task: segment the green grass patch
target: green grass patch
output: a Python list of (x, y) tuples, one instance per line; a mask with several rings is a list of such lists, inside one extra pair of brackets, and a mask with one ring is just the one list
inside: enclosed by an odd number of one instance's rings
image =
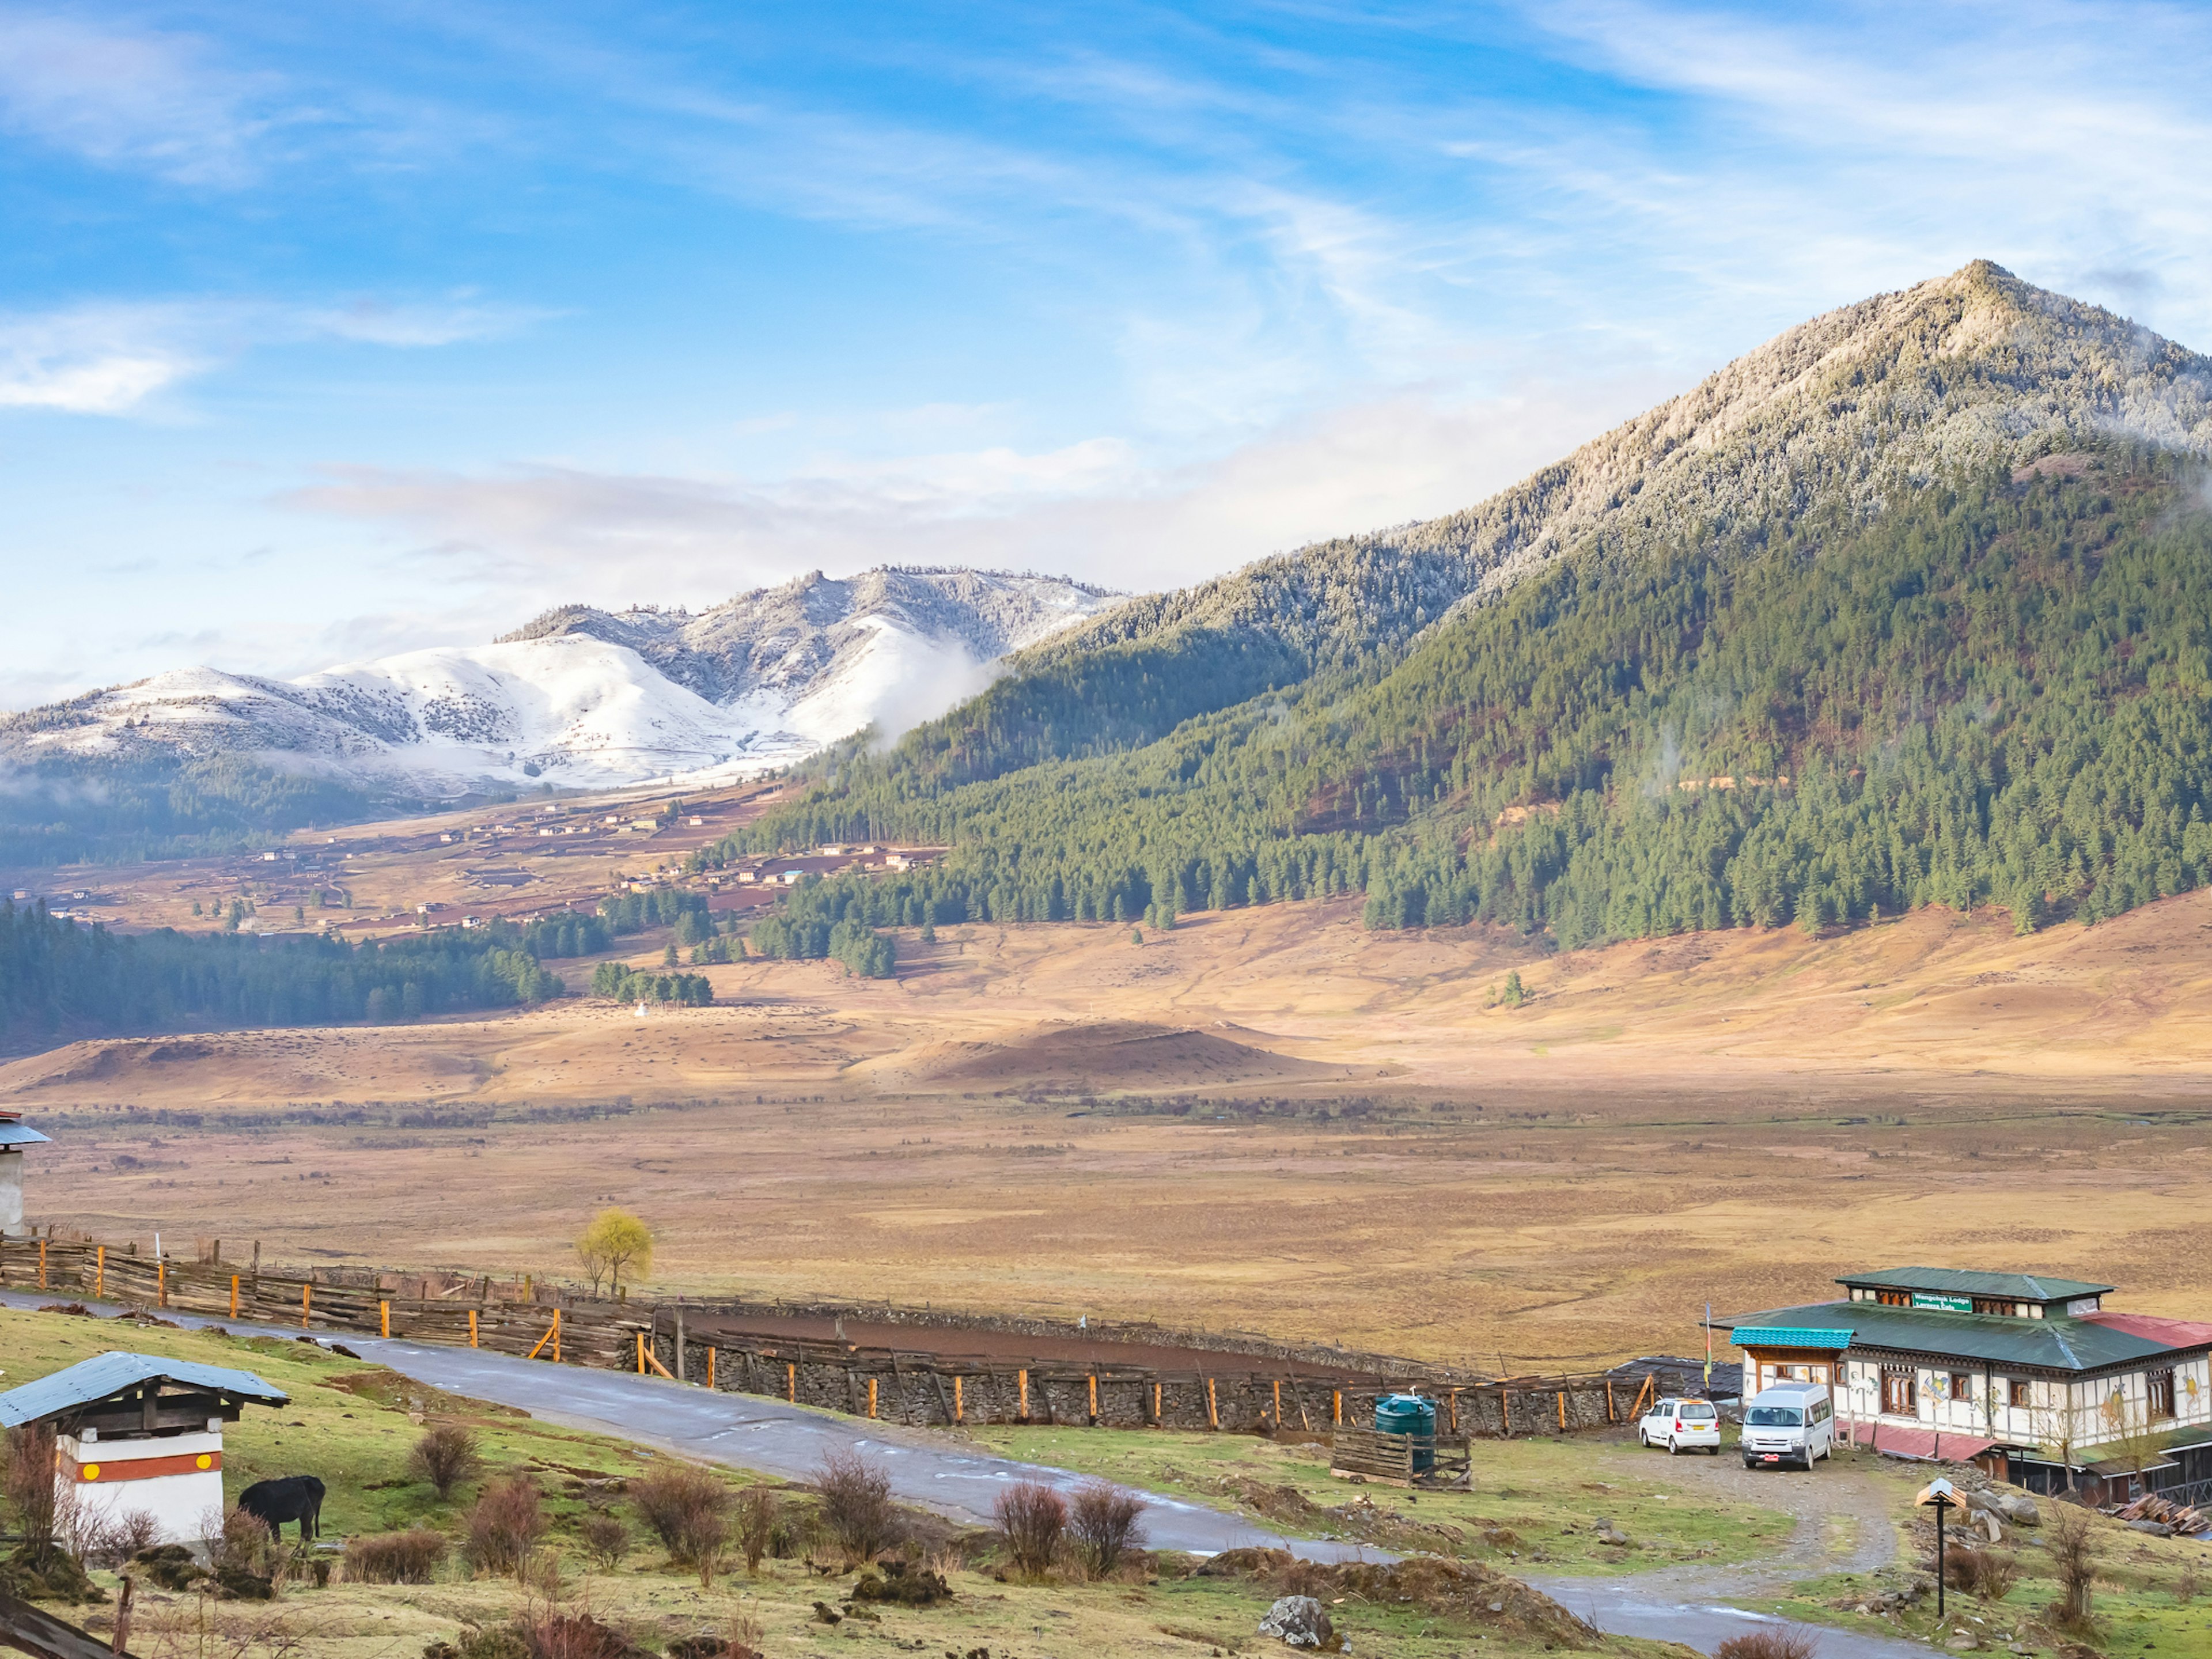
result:
[[(1474, 1442), (1473, 1491), (1410, 1492), (1382, 1485), (1357, 1485), (1329, 1476), (1324, 1447), (1247, 1436), (1176, 1431), (1106, 1432), (1080, 1428), (991, 1426), (973, 1431), (976, 1442), (1002, 1453), (1176, 1494), (1271, 1525), (1287, 1535), (1357, 1538), (1384, 1547), (1480, 1559), (1496, 1566), (1601, 1574), (1641, 1571), (1680, 1563), (1724, 1563), (1757, 1559), (1789, 1537), (1795, 1523), (1789, 1513), (1717, 1496), (1698, 1486), (1709, 1459), (1674, 1460), (1613, 1440), (1540, 1438)], [(1595, 1523), (1607, 1519), (1630, 1539), (1626, 1547), (1602, 1543)]]

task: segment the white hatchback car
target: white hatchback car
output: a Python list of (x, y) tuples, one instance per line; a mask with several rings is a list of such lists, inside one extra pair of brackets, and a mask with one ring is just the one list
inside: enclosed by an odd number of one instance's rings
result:
[(1672, 1455), (1691, 1449), (1700, 1449), (1717, 1456), (1721, 1446), (1720, 1419), (1711, 1401), (1687, 1399), (1661, 1399), (1638, 1423), (1638, 1436), (1644, 1446), (1664, 1445)]

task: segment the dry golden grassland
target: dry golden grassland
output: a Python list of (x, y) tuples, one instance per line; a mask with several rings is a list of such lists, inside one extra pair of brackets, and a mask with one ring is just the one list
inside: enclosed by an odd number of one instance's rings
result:
[[(56, 1136), (28, 1159), (30, 1213), (107, 1237), (259, 1238), (269, 1259), (562, 1273), (581, 1222), (609, 1201), (635, 1207), (661, 1234), (657, 1283), (690, 1291), (864, 1297), (1238, 1328), (1494, 1365), (1570, 1366), (1636, 1352), (1698, 1350), (1700, 1316), (1821, 1298), (1843, 1267), (1916, 1261), (2027, 1267), (2119, 1282), (2116, 1307), (2202, 1317), (2212, 1305), (2212, 1267), (2195, 1227), (2212, 1194), (2212, 895), (2185, 896), (2103, 925), (2015, 938), (2002, 920), (1928, 913), (1825, 938), (1737, 931), (1557, 957), (1498, 932), (1368, 934), (1345, 905), (1296, 905), (1197, 917), (1138, 946), (1125, 927), (945, 927), (932, 947), (905, 935), (896, 981), (856, 981), (831, 963), (761, 963), (713, 969), (718, 1006), (644, 1017), (581, 997), (506, 1018), (79, 1044), (0, 1067), (0, 1097)], [(1495, 1001), (1509, 969), (1530, 994), (1518, 1008)]]

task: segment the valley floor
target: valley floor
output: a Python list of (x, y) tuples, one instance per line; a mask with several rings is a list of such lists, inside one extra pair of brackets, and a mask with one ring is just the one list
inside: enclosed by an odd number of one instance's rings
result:
[[(2200, 1318), (2212, 1304), (2212, 1264), (2193, 1242), (2212, 1184), (2212, 895), (2189, 895), (2104, 924), (2016, 938), (2002, 920), (1926, 913), (1829, 937), (1736, 931), (1555, 957), (1502, 933), (1367, 933), (1347, 906), (1299, 905), (1199, 916), (1137, 945), (1125, 927), (946, 927), (933, 947), (906, 935), (895, 981), (857, 981), (820, 962), (713, 968), (718, 1006), (648, 1014), (579, 997), (504, 1018), (82, 1043), (0, 1067), (0, 1099), (55, 1137), (27, 1160), (29, 1215), (109, 1237), (258, 1239), (270, 1259), (573, 1273), (568, 1242), (602, 1204), (633, 1206), (659, 1231), (658, 1288), (873, 1298), (1237, 1328), (1516, 1370), (1698, 1348), (1701, 1316), (1820, 1298), (1838, 1270), (1915, 1260), (2041, 1269), (2118, 1283), (2116, 1306)], [(1495, 1000), (1510, 970), (1529, 994), (1517, 1008)]]

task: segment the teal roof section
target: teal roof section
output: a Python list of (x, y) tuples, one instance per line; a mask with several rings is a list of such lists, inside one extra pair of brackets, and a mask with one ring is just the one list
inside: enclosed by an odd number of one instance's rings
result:
[(1845, 1334), (1853, 1350), (1884, 1349), (1978, 1364), (2079, 1373), (2142, 1362), (2163, 1356), (2203, 1352), (2212, 1344), (2169, 1344), (2087, 1320), (2057, 1317), (2028, 1320), (2008, 1316), (1982, 1316), (1841, 1300), (1715, 1320), (1716, 1326), (1732, 1330), (1739, 1347), (1751, 1331), (1783, 1328)]
[(0, 1425), (15, 1428), (118, 1395), (155, 1379), (270, 1405), (287, 1404), (289, 1397), (252, 1372), (120, 1351), (111, 1351), (0, 1394)]
[(2039, 1275), (1914, 1267), (1842, 1275), (1834, 1281), (1844, 1285), (1907, 1290), (2048, 1304), (2112, 1291), (2115, 1286)]
[(1743, 1348), (1762, 1347), (1840, 1350), (1849, 1346), (1854, 1334), (1851, 1329), (1820, 1328), (1800, 1326), (1764, 1326), (1745, 1325), (1736, 1327), (1733, 1333), (1735, 1345)]

